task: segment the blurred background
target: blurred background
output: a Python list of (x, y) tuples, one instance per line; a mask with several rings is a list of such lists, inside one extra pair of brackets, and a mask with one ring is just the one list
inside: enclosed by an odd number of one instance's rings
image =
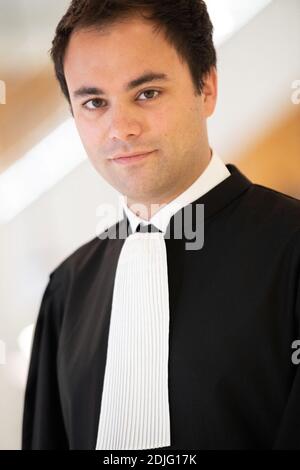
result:
[[(33, 329), (49, 274), (60, 262), (82, 244), (95, 237), (99, 230), (98, 206), (102, 203), (117, 204), (117, 193), (96, 172), (88, 161), (78, 136), (66, 102), (59, 90), (48, 54), (56, 25), (68, 6), (70, 0), (0, 0), (0, 398), (0, 449), (19, 449), (21, 445), (21, 427), (24, 392)], [(300, 199), (300, 0), (206, 0), (215, 28), (215, 41), (218, 57), (219, 95), (215, 114), (209, 121), (209, 132), (211, 145), (226, 163), (233, 163), (254, 182), (265, 185)]]

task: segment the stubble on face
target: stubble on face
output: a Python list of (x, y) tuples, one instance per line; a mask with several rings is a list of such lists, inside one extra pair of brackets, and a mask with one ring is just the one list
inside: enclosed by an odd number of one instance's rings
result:
[[(127, 197), (130, 204), (140, 202), (146, 205), (169, 202), (193, 183), (206, 167), (210, 157), (210, 150), (208, 144), (205, 118), (202, 107), (202, 97), (196, 96), (188, 67), (178, 56), (176, 50), (166, 41), (162, 32), (154, 32), (154, 25), (137, 18), (109, 26), (104, 32), (81, 30), (72, 35), (65, 58), (65, 73), (71, 97), (74, 90), (85, 85), (97, 86), (108, 92), (99, 99), (107, 103), (107, 107), (89, 111), (82, 109), (83, 99), (72, 102), (75, 123), (86, 151), (93, 165), (109, 184)], [(129, 92), (123, 90), (124, 84), (150, 70), (167, 74), (171, 80), (144, 84)], [(142, 150), (155, 150), (153, 154), (139, 162), (128, 165), (121, 165), (109, 159), (114, 155)], [(138, 101), (137, 96), (150, 89), (162, 91), (158, 98)]]

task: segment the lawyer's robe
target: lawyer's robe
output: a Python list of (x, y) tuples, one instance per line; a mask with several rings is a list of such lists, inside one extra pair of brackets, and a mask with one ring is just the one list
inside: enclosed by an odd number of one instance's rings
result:
[[(170, 305), (169, 371), (169, 394), (171, 429), (171, 449), (300, 449), (300, 366), (292, 362), (292, 342), (300, 338), (300, 201), (270, 189), (253, 183), (241, 173), (235, 165), (227, 164), (230, 176), (191, 205), (204, 204), (204, 244), (201, 250), (189, 251), (184, 249), (185, 240), (172, 239), (172, 216), (170, 224), (171, 239), (166, 239), (168, 262)], [(101, 239), (97, 237), (79, 248), (52, 272), (42, 300), (35, 332), (25, 397), (22, 442), (22, 449), (95, 449), (105, 366), (114, 278), (118, 259), (124, 239)], [(125, 217), (117, 226), (128, 223)]]

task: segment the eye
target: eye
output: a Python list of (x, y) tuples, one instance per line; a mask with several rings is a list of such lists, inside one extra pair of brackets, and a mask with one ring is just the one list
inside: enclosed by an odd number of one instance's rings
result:
[[(93, 98), (95, 99), (91, 99), (83, 104), (82, 107), (90, 111), (93, 111), (103, 107), (101, 104), (103, 101), (102, 99), (98, 98)], [(157, 90), (150, 89), (142, 92), (141, 92), (139, 96), (149, 94), (150, 92), (150, 97), (143, 99), (140, 101), (148, 101), (149, 99), (153, 99), (161, 93), (161, 92)], [(153, 97), (153, 93), (157, 93), (157, 95)]]
[[(151, 93), (149, 94), (158, 93), (159, 96), (160, 92), (161, 91), (150, 89), (148, 90), (146, 90), (142, 92), (139, 96), (143, 95), (144, 94)], [(146, 100), (142, 100), (142, 101), (146, 101), (147, 99)], [(151, 100), (151, 97), (150, 98)]]
[(83, 107), (89, 110), (93, 110), (97, 109), (101, 107), (100, 105), (103, 100), (102, 100), (98, 98), (94, 98), (83, 104)]

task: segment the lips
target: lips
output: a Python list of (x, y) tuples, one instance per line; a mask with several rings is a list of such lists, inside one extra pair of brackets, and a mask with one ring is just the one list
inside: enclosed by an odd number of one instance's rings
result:
[(127, 154), (130, 156), (124, 156), (116, 157), (112, 159), (114, 163), (119, 164), (132, 164), (140, 161), (145, 159), (151, 154), (156, 151), (152, 151), (142, 154)]
[(142, 152), (137, 152), (129, 154), (123, 154), (117, 155), (111, 159), (116, 160), (122, 158), (130, 158), (138, 156), (146, 155), (147, 154), (152, 153), (152, 151), (140, 151)]

